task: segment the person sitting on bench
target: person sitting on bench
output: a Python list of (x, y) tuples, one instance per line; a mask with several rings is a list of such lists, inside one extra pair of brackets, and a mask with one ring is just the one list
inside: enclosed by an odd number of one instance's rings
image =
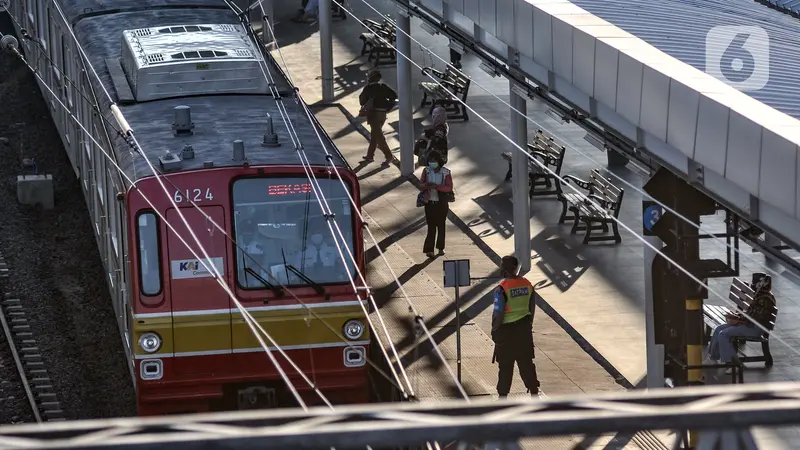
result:
[(728, 323), (718, 326), (713, 332), (709, 346), (709, 356), (708, 363), (715, 364), (719, 362), (730, 364), (737, 355), (733, 341), (733, 337), (759, 337), (764, 333), (763, 329), (750, 321), (745, 315), (755, 320), (763, 327), (768, 329), (776, 304), (774, 296), (771, 291), (771, 276), (764, 276), (754, 287), (754, 297), (744, 314), (740, 313), (729, 314), (726, 318)]

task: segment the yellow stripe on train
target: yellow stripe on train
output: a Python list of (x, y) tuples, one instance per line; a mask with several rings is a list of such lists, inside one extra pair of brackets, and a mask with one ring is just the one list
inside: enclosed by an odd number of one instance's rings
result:
[[(147, 357), (167, 357), (176, 354), (217, 354), (231, 351), (236, 352), (261, 347), (250, 327), (246, 324), (241, 312), (232, 313), (219, 313), (141, 318), (139, 315), (134, 323), (135, 352), (138, 358)], [(358, 340), (369, 342), (369, 331), (362, 309), (357, 306), (340, 306), (317, 311), (312, 315), (306, 311), (287, 310), (254, 311), (250, 313), (261, 326), (281, 347), (296, 348), (315, 348), (338, 343), (345, 346), (342, 327), (349, 319), (358, 319), (364, 324), (365, 332)], [(158, 333), (162, 340), (161, 346), (157, 352), (147, 354), (139, 345), (139, 340), (142, 335), (149, 332)], [(269, 340), (265, 338), (265, 343), (270, 344)]]

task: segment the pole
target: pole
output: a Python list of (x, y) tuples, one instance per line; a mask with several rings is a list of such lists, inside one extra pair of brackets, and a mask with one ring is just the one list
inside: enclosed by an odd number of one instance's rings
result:
[(332, 102), (334, 98), (333, 75), (332, 23), (331, 0), (319, 0), (319, 15), (320, 37), (321, 51), (320, 49), (322, 84), (322, 98), (323, 102)]
[[(663, 345), (657, 345), (655, 339), (655, 328), (653, 284), (653, 262), (657, 253), (646, 244), (643, 248), (645, 269), (645, 292), (646, 296), (645, 313), (646, 347), (646, 385), (647, 389), (660, 388), (664, 386), (664, 350)], [(652, 236), (646, 236), (645, 240), (656, 248), (662, 248), (662, 242), (658, 237)]]
[[(269, 28), (265, 22), (269, 21), (270, 25), (274, 27), (274, 9), (273, 0), (262, 0), (262, 5), (264, 8), (265, 17), (259, 18), (265, 23), (262, 23), (262, 40), (269, 50), (273, 49), (272, 45), (274, 42), (274, 36), (271, 35)], [(260, 14), (261, 9), (257, 7), (253, 9), (253, 13)]]
[[(406, 58), (397, 57), (397, 87), (399, 106), (399, 134), (398, 138), (400, 143), (400, 169), (403, 176), (408, 177), (414, 173), (415, 159), (413, 153), (414, 139), (413, 108), (413, 100), (411, 64)], [(407, 55), (411, 55), (411, 44), (408, 35), (411, 31), (410, 26), (410, 18), (407, 11), (398, 8), (396, 15), (397, 30), (396, 35), (396, 46), (399, 52)]]
[[(521, 273), (527, 272), (531, 266), (530, 206), (528, 160), (528, 156), (516, 148), (512, 148), (512, 187), (513, 207), (514, 241), (515, 253), (520, 265)], [(515, 143), (523, 149), (527, 149), (527, 123), (524, 116), (526, 114), (527, 106), (525, 98), (520, 97), (512, 88), (513, 81), (509, 82), (511, 104), (510, 117), (511, 126), (510, 133)], [(522, 115), (513, 110), (519, 111)]]
[[(687, 328), (686, 333), (687, 341), (686, 350), (688, 366), (698, 366), (702, 364), (702, 328), (695, 325), (703, 322), (702, 311), (703, 299), (686, 299), (686, 318)], [(702, 385), (702, 369), (689, 369), (687, 372), (687, 385)], [(690, 448), (695, 448), (699, 437), (697, 430), (689, 430), (689, 442)]]
[(456, 335), (457, 343), (456, 341), (457, 351), (457, 379), (460, 385), (462, 379), (461, 372), (461, 341), (460, 330), (461, 326), (460, 317), (460, 294), (459, 287), (460, 283), (459, 274), (459, 270), (456, 270), (455, 277), (455, 297), (456, 319)]

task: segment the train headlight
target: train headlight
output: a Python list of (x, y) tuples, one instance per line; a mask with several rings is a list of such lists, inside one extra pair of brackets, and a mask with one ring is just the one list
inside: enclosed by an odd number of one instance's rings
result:
[(152, 332), (148, 332), (141, 335), (138, 341), (139, 345), (145, 352), (149, 353), (153, 353), (159, 350), (161, 346), (162, 342), (161, 337), (156, 333)]
[(351, 319), (344, 324), (343, 328), (343, 332), (346, 337), (351, 340), (357, 340), (364, 334), (365, 328), (364, 324), (359, 320), (355, 319)]

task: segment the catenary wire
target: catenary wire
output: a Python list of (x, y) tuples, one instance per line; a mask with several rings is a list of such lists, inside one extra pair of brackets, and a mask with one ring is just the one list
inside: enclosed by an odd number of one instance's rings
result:
[[(596, 208), (602, 209), (597, 203), (565, 180), (506, 135), (458, 97), (451, 94), (452, 98), (482, 120), (506, 140), (513, 145), (515, 149), (522, 152), (540, 168), (572, 189), (583, 202), (590, 204)], [(705, 283), (652, 244), (638, 234), (619, 219), (612, 216), (610, 218), (644, 244), (654, 251), (700, 286), (706, 289), (727, 304), (737, 308), (739, 307), (732, 301), (711, 288)], [(406, 59), (418, 68), (423, 69), (419, 65), (372, 29), (351, 11), (344, 8), (338, 0), (329, 0), (340, 6), (364, 27), (374, 34), (384, 43), (391, 48), (399, 55)], [(775, 332), (768, 329), (744, 311), (740, 311), (741, 316), (750, 321), (753, 325), (777, 340), (799, 356), (800, 350), (794, 348)], [(445, 90), (446, 86), (429, 73), (428, 78)]]
[[(313, 317), (321, 322), (343, 342), (347, 344), (347, 348), (356, 348), (343, 337), (339, 335), (339, 332), (328, 323), (328, 321), (321, 317), (299, 299), (296, 296), (292, 290), (280, 284), (280, 287), (288, 292), (302, 305), (307, 308), (307, 310)], [(97, 117), (105, 124), (109, 126), (121, 137), (125, 137), (119, 129), (117, 125), (105, 117), (99, 107), (90, 99), (70, 80), (70, 83), (77, 89), (81, 96), (89, 105), (92, 110), (99, 113)], [(368, 358), (367, 359), (368, 363), (382, 376), (388, 379), (397, 388), (405, 393), (402, 386), (400, 386)], [(58, 70), (53, 60), (45, 55), (45, 58), (51, 66)], [(258, 261), (252, 260), (263, 272), (268, 273)], [(237, 249), (244, 252), (240, 245), (233, 242)], [(178, 189), (169, 179), (166, 179), (174, 189)], [(19, 27), (19, 22), (11, 15)], [(80, 126), (84, 131), (88, 132), (84, 126)], [(226, 238), (232, 241), (231, 237), (226, 235)], [(252, 256), (248, 255), (247, 256), (252, 259)], [(191, 200), (186, 200), (193, 203)], [(270, 277), (274, 279), (271, 274)], [(205, 218), (210, 219), (210, 217)]]
[[(390, 348), (398, 364), (401, 373), (409, 389), (409, 394), (413, 396), (413, 387), (403, 366), (400, 358), (374, 296), (351, 250), (346, 244), (346, 240), (331, 208), (313, 172), (310, 162), (298, 136), (296, 150), (313, 190), (322, 211), (343, 263), (346, 267), (348, 265), (333, 229), (335, 227), (362, 284), (367, 287), (367, 295), (375, 310), (377, 317), (384, 332)], [(332, 165), (331, 156), (326, 147), (322, 138), (312, 120), (308, 118), (327, 156), (328, 163)], [(274, 36), (274, 30), (261, 4), (262, 15), (265, 24), (268, 28), (270, 35)], [(358, 207), (349, 194), (349, 188), (343, 183), (343, 189), (347, 194), (354, 210), (358, 211)], [(295, 88), (296, 102), (305, 112), (306, 106), (299, 94)], [(356, 290), (355, 281), (352, 276), (348, 274), (352, 287)], [(284, 74), (288, 80), (293, 80), (288, 70)], [(341, 175), (337, 170), (336, 174), (342, 184)], [(278, 49), (282, 59), (282, 54), (276, 41), (275, 45)], [(244, 25), (253, 30), (249, 22)], [(272, 79), (272, 72), (267, 69), (267, 71)], [(366, 317), (370, 315), (365, 311)], [(389, 360), (388, 354), (384, 356)], [(375, 337), (380, 337), (378, 332)], [(273, 79), (268, 81), (274, 83)], [(377, 333), (377, 328), (373, 326)]]
[[(471, 85), (475, 85), (508, 107), (515, 113), (523, 117), (529, 122), (542, 130), (547, 129), (534, 119), (518, 110), (499, 96), (495, 94), (459, 69), (424, 45), (418, 40), (397, 26), (397, 23), (388, 16), (383, 14), (367, 0), (359, 0), (364, 4), (383, 17), (401, 33), (406, 36), (419, 46), (422, 51), (444, 62), (447, 67), (460, 72), (470, 79)], [(712, 234), (710, 231), (656, 199), (641, 188), (633, 184), (614, 172), (606, 171), (609, 175), (639, 193), (643, 196), (652, 200), (669, 212), (686, 223), (700, 231)], [(709, 239), (720, 247), (728, 248), (754, 263), (763, 265), (763, 262), (757, 260), (741, 249), (719, 238)], [(557, 142), (597, 165), (602, 165), (596, 159), (577, 147), (557, 138)], [(773, 269), (763, 266), (766, 270), (778, 276), (782, 275)]]
[[(330, 208), (326, 211), (327, 200), (317, 182), (315, 187), (316, 178), (313, 174), (313, 170), (310, 164), (306, 165), (303, 159), (305, 152), (299, 137), (286, 109), (281, 96), (276, 93), (274, 77), (265, 58), (261, 72), (268, 84), (272, 86), (277, 107), (299, 157), (321, 210), (326, 219), (326, 223), (345, 267), (347, 263), (338, 240), (331, 224), (335, 227), (361, 281), (367, 288), (367, 296), (375, 308), (376, 313), (387, 339), (389, 347), (393, 354), (408, 388), (409, 393), (401, 392), (405, 395), (414, 396), (413, 388), (408, 377), (384, 320), (372, 293), (362, 273), (354, 256), (347, 245), (346, 241), (333, 213)], [(399, 384), (400, 380), (388, 355), (380, 337), (380, 330), (373, 324), (365, 305), (361, 304), (364, 314), (372, 329), (376, 331), (376, 338), (387, 361), (390, 369), (397, 378)], [(258, 40), (246, 14), (239, 14), (240, 21), (246, 28), (252, 39), (258, 44)], [(352, 274), (347, 274), (351, 285), (357, 294), (358, 290)], [(262, 5), (262, 15), (268, 24), (268, 19)], [(225, 0), (229, 7), (236, 12), (228, 0)], [(291, 78), (288, 73), (284, 74), (291, 83)], [(358, 204), (353, 204), (354, 209), (358, 210)], [(310, 122), (316, 131), (313, 121)], [(345, 192), (349, 191), (345, 186)]]
[[(465, 398), (468, 399), (468, 397), (462, 386), (458, 382), (457, 378), (448, 365), (446, 360), (439, 349), (437, 348), (438, 346), (435, 341), (431, 337), (431, 341), (433, 344), (434, 349), (437, 354), (445, 364), (449, 373), (451, 374), (453, 379), (456, 383), (460, 391)], [(328, 204), (328, 211), (326, 211), (323, 205), (323, 201), (327, 206), (327, 199), (325, 199), (324, 194), (320, 196), (316, 188), (313, 188), (314, 191), (323, 213), (328, 214), (333, 214)], [(362, 220), (362, 223), (366, 223), (358, 208), (357, 204), (349, 193), (349, 191), (343, 183), (344, 190), (347, 194), (350, 201), (356, 211), (359, 215)], [(413, 308), (416, 316), (421, 317), (418, 313), (413, 305), (408, 298), (406, 293), (401, 284), (397, 278), (396, 274), (392, 271), (390, 266), (390, 270), (397, 283), (403, 291), (403, 293), (406, 297), (406, 299)], [(264, 22), (269, 29), (270, 35), (274, 36), (274, 30), (262, 6), (262, 14), (264, 18)], [(328, 151), (321, 136), (314, 126), (317, 137), (324, 149), (328, 158), (330, 164), (332, 156)], [(295, 95), (297, 99), (297, 104), (307, 113), (308, 111), (297, 89), (295, 89)], [(305, 152), (303, 148), (301, 142), (300, 145), (296, 148), (300, 157), (301, 155), (301, 163), (306, 168), (306, 162), (302, 160), (304, 155), (305, 157)], [(312, 184), (312, 188), (316, 182), (316, 178), (309, 164), (307, 171), (307, 175), (310, 174), (309, 180)], [(374, 298), (369, 290), (368, 294), (375, 307), (376, 311), (378, 310), (377, 304), (374, 299)], [(366, 284), (365, 279), (359, 268), (355, 266), (361, 280)], [(275, 45), (284, 64), (285, 64), (285, 59), (283, 59), (281, 50), (275, 41)], [(343, 182), (341, 175), (338, 171), (333, 164), (337, 176), (342, 184)], [(341, 236), (341, 231), (338, 226), (338, 222), (337, 224), (334, 217), (333, 222)], [(372, 238), (379, 250), (385, 261), (385, 256), (383, 256), (382, 252), (373, 236)], [(291, 77), (288, 73), (288, 66), (285, 74), (287, 78), (291, 80)], [(391, 342), (391, 337), (386, 330), (388, 340)], [(330, 229), (333, 236), (336, 242), (336, 237), (333, 233), (333, 229)], [(398, 356), (398, 363), (402, 369), (402, 365)], [(368, 227), (366, 227), (370, 236), (371, 232)], [(348, 252), (352, 259), (352, 254), (350, 254), (348, 248)], [(410, 382), (409, 383), (409, 388), (412, 389)], [(424, 322), (421, 326), (425, 327)], [(310, 117), (308, 119), (313, 123)], [(428, 336), (430, 337), (430, 333), (428, 332)], [(385, 330), (385, 324), (383, 324), (384, 328)], [(338, 241), (337, 243), (337, 249), (338, 247)], [(339, 249), (340, 253), (341, 251), (340, 247)], [(408, 382), (407, 376), (406, 378), (407, 382)], [(381, 322), (383, 323), (382, 317)], [(329, 222), (329, 227), (331, 226)], [(344, 259), (343, 255), (339, 255), (343, 257)], [(280, 104), (282, 105), (282, 101)], [(299, 136), (298, 141), (299, 143)], [(388, 260), (387, 265), (388, 267)]]
[[(425, 324), (422, 316), (408, 295), (381, 248), (368, 225), (365, 228), (373, 241), (374, 245), (388, 269), (415, 317), (414, 320), (418, 324), (432, 344), (432, 348), (439, 358), (444, 362), (444, 366), (454, 381), (462, 396), (469, 402), (469, 397), (442, 353), (429, 330)], [(311, 121), (310, 112), (298, 91), (296, 94), (299, 103), (303, 109), (309, 120)], [(332, 157), (320, 134), (314, 129), (330, 163)], [(330, 164), (341, 183), (344, 183), (335, 165)], [(356, 204), (345, 185), (345, 190), (351, 203)], [(270, 34), (274, 36), (274, 31), (269, 21), (265, 21), (270, 30)], [(362, 213), (355, 208), (363, 223), (367, 223)], [(279, 54), (281, 54), (281, 48), (276, 44), (276, 48)], [(289, 71), (288, 66), (286, 66), (286, 71)], [(340, 3), (341, 8), (346, 10)], [(281, 59), (285, 61), (282, 56)]]
[[(135, 184), (116, 163), (91, 134), (69, 110), (68, 108), (18, 50), (12, 48), (12, 53), (18, 57), (42, 84), (50, 94), (87, 135), (104, 155), (131, 184), (165, 224), (209, 272), (215, 274), (214, 278), (226, 291), (240, 310), (248, 325), (294, 396), (303, 409), (307, 409), (306, 405), (273, 354), (271, 349), (266, 344), (258, 331), (262, 333), (304, 379), (320, 396), (327, 405), (332, 407), (330, 403), (318, 389), (315, 384), (311, 382), (272, 338), (238, 301), (227, 286), (217, 271), (212, 271), (206, 263), (156, 208), (149, 198), (141, 192)], [(198, 238), (190, 231), (198, 245), (202, 248)], [(255, 322), (255, 328), (252, 323)], [(4, 35), (0, 34), (0, 38)]]
[[(267, 271), (250, 255), (243, 251), (239, 245), (234, 241), (230, 235), (202, 210), (199, 207), (194, 201), (187, 199), (192, 205), (194, 207), (204, 215), (206, 219), (222, 232), (229, 241), (233, 242), (236, 247), (246, 255), (263, 271), (268, 274), (270, 278), (274, 280), (274, 277)], [(395, 376), (395, 380), (389, 379), (385, 372), (381, 369), (365, 356), (365, 358), (370, 364), (373, 368), (377, 370), (380, 374), (388, 379), (396, 387), (400, 390), (403, 395), (407, 396), (410, 394), (406, 393), (404, 388), (399, 384), (402, 384), (396, 374), (394, 368), (390, 363), (389, 367)], [(74, 43), (75, 43), (79, 50), (81, 54), (84, 58), (90, 67), (91, 71), (98, 80), (102, 87), (102, 81), (91, 63), (88, 59), (88, 56), (85, 52), (77, 38), (74, 34), (71, 29), (70, 30), (70, 34)], [(290, 290), (278, 282), (282, 289), (286, 290), (302, 305), (317, 319), (322, 321), (326, 326), (338, 336), (338, 332), (330, 326), (330, 324), (326, 321), (318, 316), (316, 313), (303, 302), (299, 300), (295, 294)], [(280, 101), (280, 96), (274, 87), (275, 85), (274, 80), (270, 79), (273, 77), (267, 77), (267, 73), (269, 73), (269, 68), (261, 65), (263, 64), (259, 64), (261, 71), (263, 76), (267, 79), (271, 86), (271, 92), (274, 98)], [(360, 306), (364, 311), (368, 322), (372, 325), (371, 320), (367, 311), (363, 303), (359, 301)], [(103, 85), (103, 90), (106, 95), (112, 106), (115, 106), (115, 102)], [(58, 5), (56, 5), (58, 9), (62, 19), (67, 26), (67, 28), (70, 28), (69, 26), (65, 16)], [(157, 173), (148, 160), (147, 162), (150, 167), (151, 171), (158, 177)], [(168, 178), (164, 177), (164, 178), (173, 188), (177, 190), (177, 188)], [(236, 5), (231, 3), (226, 0), (226, 4), (232, 9), (236, 8)], [(339, 336), (342, 341), (348, 344), (348, 347), (353, 348), (352, 344), (347, 343), (347, 342), (343, 337)], [(125, 135), (112, 125), (112, 127), (121, 135), (119, 136), (125, 137)], [(385, 353), (385, 349), (381, 345), (381, 349), (384, 353), (388, 361), (390, 360)], [(293, 143), (299, 143), (299, 140), (295, 140), (293, 137)], [(111, 123), (104, 118), (102, 114), (100, 115), (107, 123)], [(376, 336), (380, 344), (380, 336)], [(165, 194), (172, 199), (165, 190)], [(292, 125), (287, 124), (287, 127), (294, 128), (290, 126)], [(396, 356), (398, 361), (400, 360), (398, 355)], [(286, 123), (285, 115), (284, 117), (284, 122)], [(179, 214), (182, 219), (183, 220), (182, 214)], [(265, 61), (261, 62), (266, 65)], [(138, 143), (136, 143), (136, 147), (138, 147)], [(413, 392), (409, 395), (413, 396)], [(390, 340), (390, 346), (392, 345)], [(388, 337), (388, 330), (387, 335)], [(163, 183), (162, 186), (163, 189)], [(374, 304), (374, 298), (373, 301)]]

